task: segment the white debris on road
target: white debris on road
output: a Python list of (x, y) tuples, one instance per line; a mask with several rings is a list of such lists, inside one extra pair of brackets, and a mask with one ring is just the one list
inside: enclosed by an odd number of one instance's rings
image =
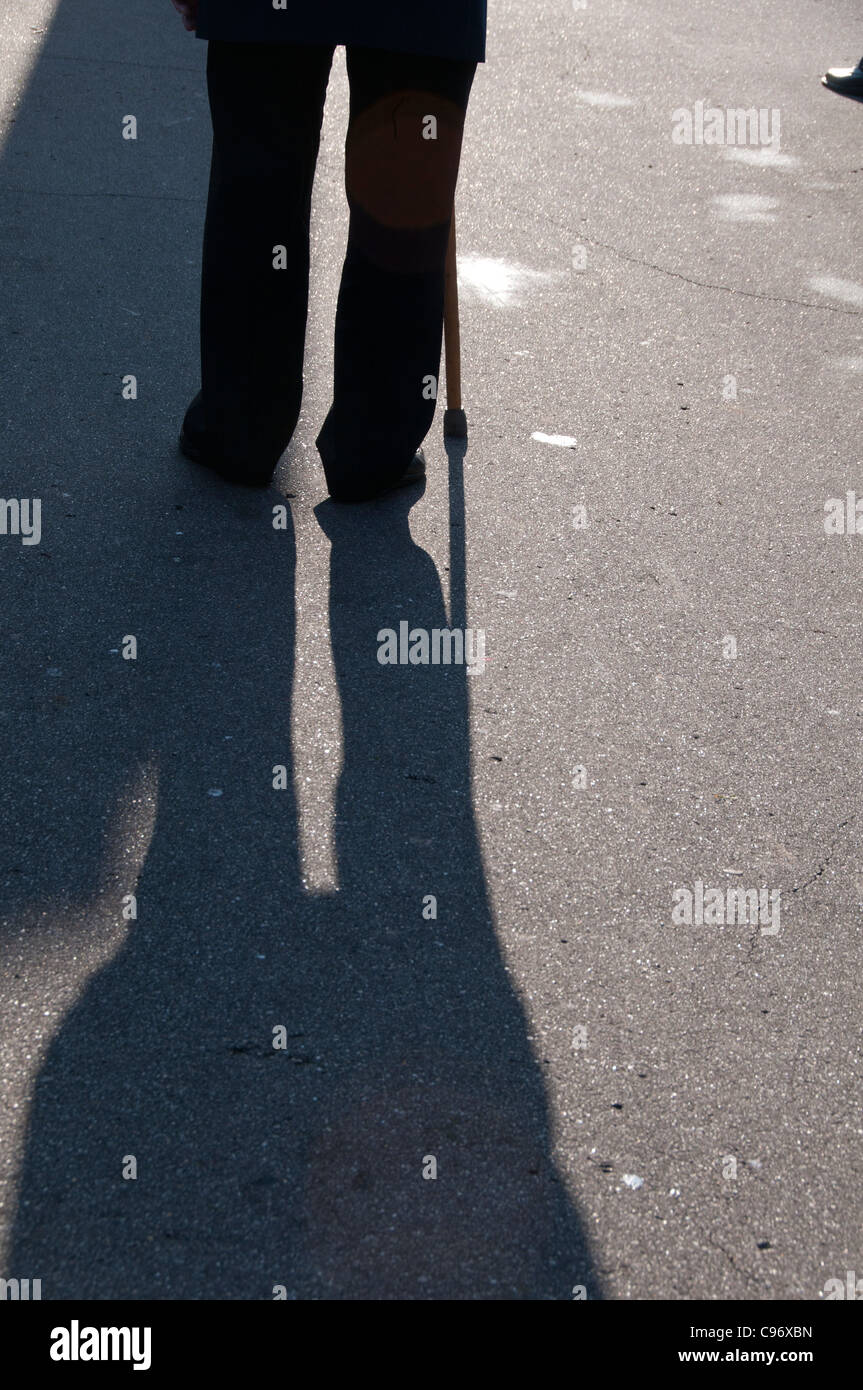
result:
[(530, 436), (534, 441), (565, 448), (575, 448), (577, 443), (575, 437), (560, 435), (550, 435), (537, 431)]

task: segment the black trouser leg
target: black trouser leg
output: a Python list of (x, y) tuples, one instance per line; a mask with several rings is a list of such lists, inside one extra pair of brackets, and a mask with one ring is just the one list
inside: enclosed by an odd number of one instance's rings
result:
[(295, 428), (301, 404), (303, 356), (308, 303), (310, 203), (327, 85), (333, 51), (330, 47), (210, 41), (207, 70), (213, 133), (212, 161), (203, 250), (201, 310), (201, 395), (186, 422), (232, 467), (257, 473), (274, 469)]
[(440, 368), (446, 252), (466, 109), (476, 64), (351, 47), (346, 55), (352, 96), (346, 150), (346, 187), (351, 214), (349, 239), (337, 308), (333, 403), (317, 441), (331, 494), (339, 500), (359, 501), (398, 481), (432, 424)]

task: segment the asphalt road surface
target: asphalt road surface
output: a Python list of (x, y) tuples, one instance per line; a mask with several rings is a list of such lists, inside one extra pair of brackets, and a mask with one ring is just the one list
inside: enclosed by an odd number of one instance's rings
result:
[[(863, 105), (826, 92), (820, 72), (863, 51), (863, 25), (852, 1), (491, 0), (489, 58), (473, 87), (458, 200), (467, 448), (445, 451), (437, 418), (426, 487), (356, 509), (329, 504), (313, 441), (329, 403), (332, 321), (346, 226), (341, 153), (348, 106), (343, 54), (336, 57), (315, 194), (312, 297), (303, 417), (270, 493), (240, 493), (177, 456), (175, 434), (197, 379), (197, 278), (210, 145), (201, 44), (184, 32), (168, 1), (19, 0), (1, 16), (2, 491), (24, 519), (3, 534), (0, 1000), (2, 1273), (43, 1281), (43, 1299), (462, 1299), (815, 1300), (863, 1264), (861, 1244), (861, 563), (863, 324)], [(484, 633), (485, 663), (381, 666), (376, 633), (403, 623)], [(710, 109), (759, 111), (759, 125), (719, 129)]]

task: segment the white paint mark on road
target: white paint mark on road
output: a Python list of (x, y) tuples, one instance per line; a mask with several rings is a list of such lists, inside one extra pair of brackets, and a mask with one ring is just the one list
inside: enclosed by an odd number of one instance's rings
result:
[(559, 435), (550, 435), (537, 431), (532, 434), (531, 438), (538, 442), (564, 448), (575, 448), (578, 444), (574, 437)]
[(763, 223), (775, 221), (775, 208), (779, 206), (777, 199), (755, 194), (718, 195), (713, 201), (716, 213), (720, 220), (736, 222)]
[(863, 356), (841, 356), (833, 359), (833, 365), (838, 367), (843, 370), (858, 373), (863, 372)]
[(755, 167), (790, 168), (796, 165), (798, 161), (793, 157), (775, 150), (769, 146), (758, 148), (751, 148), (743, 146), (726, 146), (723, 150), (723, 156), (726, 160), (743, 163)]
[(830, 298), (837, 299), (849, 304), (863, 307), (863, 286), (855, 282), (830, 275), (819, 275), (810, 277), (809, 284), (813, 290)]
[(576, 94), (577, 99), (584, 104), (607, 109), (631, 107), (635, 104), (632, 98), (622, 95), (605, 92), (578, 90)]
[(529, 268), (500, 259), (474, 256), (459, 256), (458, 261), (458, 274), (459, 286), (466, 298), (483, 301), (501, 307), (515, 306), (522, 302), (523, 294), (531, 288), (561, 277), (560, 273), (535, 271)]

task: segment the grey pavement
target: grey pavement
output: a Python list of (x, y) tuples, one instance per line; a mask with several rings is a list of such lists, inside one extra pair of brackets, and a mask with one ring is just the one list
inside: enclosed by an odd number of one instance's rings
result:
[[(851, 0), (727, 0), (490, 0), (489, 60), (473, 87), (458, 198), (467, 450), (447, 453), (436, 421), (426, 488), (352, 510), (328, 503), (313, 441), (329, 403), (332, 324), (346, 229), (341, 150), (348, 106), (343, 54), (334, 67), (314, 203), (313, 286), (302, 419), (270, 493), (241, 494), (177, 457), (174, 439), (197, 384), (197, 277), (209, 148), (203, 45), (184, 33), (168, 1), (21, 0), (0, 18), (3, 497), (41, 500), (40, 542), (0, 534), (3, 585), (0, 816), (0, 1275), (42, 1279), (44, 1299), (400, 1299), (819, 1300), (828, 1280), (861, 1273), (861, 1141), (861, 534), (827, 534), (824, 504), (863, 491), (860, 402), (863, 379), (863, 105), (825, 91), (819, 73), (863, 53), (863, 23)], [(423, 628), (466, 625), (486, 633), (486, 669), (380, 666), (375, 634), (404, 620)], [(780, 142), (677, 143), (671, 132), (697, 105), (780, 113)], [(676, 905), (698, 887), (763, 894), (773, 914), (687, 924)]]

